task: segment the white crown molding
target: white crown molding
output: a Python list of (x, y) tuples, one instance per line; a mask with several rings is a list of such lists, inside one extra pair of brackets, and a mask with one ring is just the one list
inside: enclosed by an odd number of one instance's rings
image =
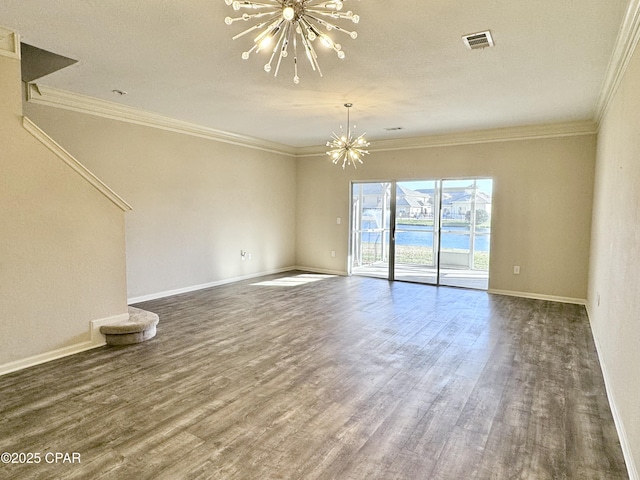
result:
[[(377, 152), (438, 147), (525, 140), (571, 136), (592, 135), (597, 133), (597, 126), (591, 121), (561, 123), (525, 126), (436, 135), (388, 140), (372, 141), (368, 151)], [(326, 147), (315, 146), (297, 149), (297, 157), (310, 157), (326, 154)]]
[(9, 29), (0, 26), (0, 55), (1, 55), (17, 59), (20, 59), (20, 44), (19, 35), (15, 32)]
[(595, 121), (598, 129), (612, 101), (623, 78), (636, 47), (640, 40), (640, 0), (630, 0), (624, 19), (619, 30), (615, 46), (608, 66), (607, 71), (596, 109)]
[(92, 173), (62, 147), (57, 143), (30, 120), (26, 117), (23, 117), (23, 127), (52, 152), (62, 160), (77, 173), (123, 211), (131, 211), (132, 207)]
[(221, 142), (289, 156), (295, 156), (295, 149), (284, 145), (255, 138), (231, 133), (180, 120), (116, 103), (36, 84), (28, 84), (27, 89), (27, 101), (34, 103), (60, 108), (116, 120), (208, 139)]
[[(322, 146), (295, 148), (246, 136), (238, 135), (174, 119), (138, 109), (74, 93), (30, 83), (27, 87), (27, 101), (34, 103), (55, 107), (175, 132), (285, 155), (299, 157), (325, 155), (326, 148)], [(567, 136), (596, 134), (597, 126), (591, 121), (574, 122), (506, 128), (378, 141), (372, 143), (369, 151), (373, 152), (496, 142)]]

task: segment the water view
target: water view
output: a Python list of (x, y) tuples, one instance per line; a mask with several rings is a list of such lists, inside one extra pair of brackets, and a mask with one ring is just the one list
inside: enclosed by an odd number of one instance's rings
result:
[[(434, 237), (433, 230), (423, 226), (400, 224), (396, 230), (396, 245), (416, 246), (427, 247), (433, 247), (433, 241)], [(442, 231), (441, 248), (448, 250), (452, 249), (466, 250), (470, 250), (470, 237), (469, 228), (464, 226), (445, 226)], [(488, 252), (490, 239), (489, 233), (490, 229), (486, 228), (476, 228), (475, 251)], [(362, 242), (375, 244), (381, 242), (382, 231), (366, 231), (362, 232)]]

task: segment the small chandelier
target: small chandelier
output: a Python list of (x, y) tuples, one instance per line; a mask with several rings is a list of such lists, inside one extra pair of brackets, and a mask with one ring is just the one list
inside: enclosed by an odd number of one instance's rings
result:
[(351, 11), (342, 12), (344, 3), (350, 0), (265, 0), (261, 2), (245, 0), (243, 1), (225, 0), (225, 3), (237, 11), (244, 9), (257, 12), (253, 13), (244, 12), (239, 18), (225, 17), (225, 24), (230, 25), (239, 20), (247, 21), (260, 18), (258, 23), (234, 36), (234, 40), (252, 32), (257, 32), (250, 49), (242, 53), (242, 58), (247, 60), (252, 52), (258, 53), (262, 50), (271, 51), (271, 57), (263, 68), (268, 73), (274, 70), (274, 76), (278, 75), (282, 59), (288, 57), (292, 50), (294, 67), (294, 83), (298, 84), (300, 80), (298, 73), (298, 48), (304, 51), (312, 69), (322, 75), (313, 42), (317, 38), (327, 47), (333, 49), (339, 58), (343, 59), (345, 55), (340, 44), (335, 42), (325, 33), (319, 30), (322, 26), (328, 31), (334, 30), (345, 33), (353, 39), (357, 38), (357, 32), (348, 30), (326, 20), (348, 19), (357, 24), (360, 17)]
[(343, 105), (347, 108), (347, 124), (346, 133), (343, 132), (339, 137), (335, 132), (332, 132), (333, 138), (325, 145), (333, 149), (326, 152), (332, 159), (334, 164), (342, 163), (342, 167), (344, 170), (346, 165), (353, 165), (354, 168), (357, 168), (357, 163), (363, 164), (361, 157), (370, 153), (365, 149), (371, 144), (364, 139), (365, 132), (356, 138), (350, 127), (349, 109), (353, 106), (350, 102)]

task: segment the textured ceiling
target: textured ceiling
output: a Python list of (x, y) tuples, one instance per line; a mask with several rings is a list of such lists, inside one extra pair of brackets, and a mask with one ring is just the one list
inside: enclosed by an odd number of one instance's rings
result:
[[(357, 40), (332, 32), (342, 45), (347, 57), (340, 61), (334, 53), (318, 47), (322, 79), (305, 62), (300, 65), (301, 83), (292, 83), (293, 66), (285, 62), (277, 79), (263, 70), (265, 56), (253, 56), (246, 62), (239, 57), (251, 39), (231, 39), (245, 24), (225, 25), (224, 18), (235, 13), (221, 0), (99, 0), (1, 0), (0, 24), (18, 32), (25, 43), (80, 61), (76, 64), (38, 80), (41, 84), (115, 102), (214, 128), (296, 147), (322, 145), (346, 118), (345, 102), (352, 102), (351, 119), (370, 141), (495, 128), (588, 120), (592, 120), (618, 32), (627, 6), (627, 0), (457, 0), (407, 0), (403, 1), (345, 0), (345, 7), (360, 15)], [(462, 35), (491, 29), (496, 47), (472, 52), (463, 45)], [(114, 88), (128, 92), (125, 97), (113, 94)], [(398, 131), (386, 131), (390, 127), (404, 127)]]

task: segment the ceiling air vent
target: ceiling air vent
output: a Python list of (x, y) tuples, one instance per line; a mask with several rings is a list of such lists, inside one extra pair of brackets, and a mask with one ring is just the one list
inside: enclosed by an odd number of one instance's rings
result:
[(493, 47), (494, 43), (490, 31), (485, 31), (462, 36), (463, 40), (465, 44), (468, 48), (472, 50), (476, 49), (480, 49), (488, 47)]

